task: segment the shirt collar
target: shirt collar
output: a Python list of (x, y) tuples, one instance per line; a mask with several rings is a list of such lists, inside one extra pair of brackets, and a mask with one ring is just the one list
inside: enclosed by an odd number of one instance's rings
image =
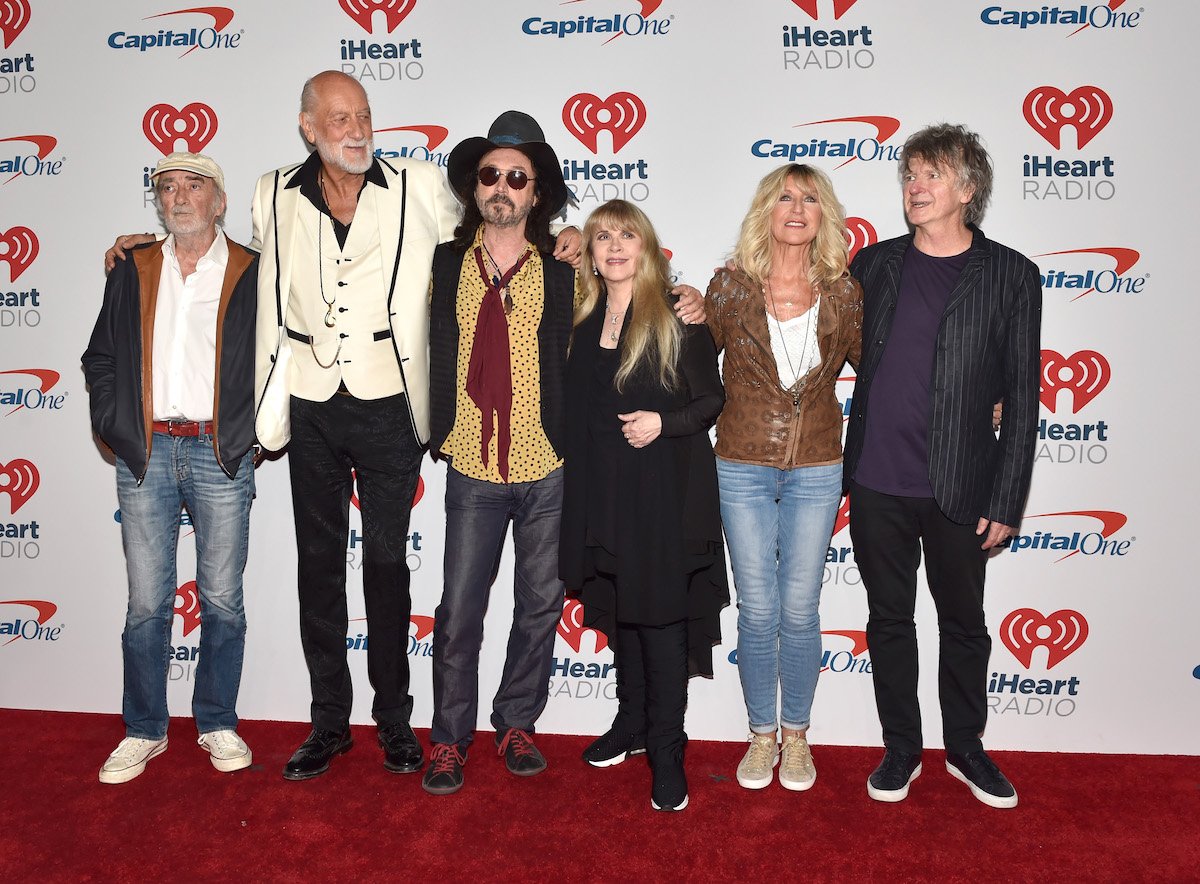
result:
[[(302, 193), (312, 199), (314, 194), (319, 195), (320, 191), (318, 174), (321, 167), (321, 160), (318, 152), (314, 150), (289, 181), (285, 189), (300, 187)], [(371, 166), (364, 175), (364, 185), (370, 183), (383, 188), (389, 187), (378, 158), (373, 158)]]
[[(204, 270), (212, 266), (224, 268), (227, 264), (229, 253), (227, 241), (222, 228), (218, 226), (216, 230), (216, 236), (212, 244), (205, 254), (197, 262), (197, 270)], [(170, 234), (163, 243), (163, 250), (174, 264), (178, 264), (175, 247), (176, 243), (174, 234)]]

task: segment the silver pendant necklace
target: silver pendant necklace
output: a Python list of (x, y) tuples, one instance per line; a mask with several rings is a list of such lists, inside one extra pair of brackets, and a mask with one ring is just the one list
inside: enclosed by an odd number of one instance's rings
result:
[(619, 322), (624, 315), (628, 308), (628, 304), (618, 312), (614, 312), (610, 310), (608, 300), (606, 299), (605, 311), (609, 318), (608, 327), (608, 337), (610, 342), (614, 344), (618, 343)]
[[(788, 365), (789, 372), (794, 378), (793, 382), (788, 388), (794, 387), (800, 381), (800, 375), (798, 371), (793, 365), (781, 323), (778, 317), (776, 304), (769, 278), (769, 276), (766, 280), (767, 293), (771, 301), (771, 314), (774, 319), (782, 348)], [(801, 369), (806, 364), (806, 360), (813, 316), (812, 315), (816, 307), (817, 301), (815, 297), (813, 304), (807, 311), (808, 315), (799, 362)], [(786, 306), (792, 307), (792, 302), (784, 302)], [(794, 404), (798, 405), (798, 397), (794, 397)]]

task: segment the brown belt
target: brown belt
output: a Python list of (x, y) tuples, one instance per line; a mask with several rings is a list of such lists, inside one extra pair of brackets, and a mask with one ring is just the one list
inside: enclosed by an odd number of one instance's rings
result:
[(164, 421), (152, 421), (153, 432), (166, 434), (172, 436), (195, 436), (209, 434), (213, 432), (213, 421), (197, 421), (175, 419)]

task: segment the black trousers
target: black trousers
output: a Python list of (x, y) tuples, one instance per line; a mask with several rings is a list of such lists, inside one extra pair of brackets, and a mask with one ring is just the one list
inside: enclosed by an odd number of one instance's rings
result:
[(614, 725), (628, 734), (645, 733), (647, 750), (653, 764), (657, 756), (682, 749), (685, 739), (684, 722), (687, 700), (688, 665), (687, 660), (687, 621), (681, 620), (664, 626), (652, 626), (618, 623), (613, 643), (617, 678), (618, 713)]
[(982, 749), (981, 736), (987, 720), (986, 681), (991, 642), (985, 623), (983, 604), (987, 552), (981, 549), (983, 539), (975, 534), (976, 525), (961, 525), (946, 518), (932, 498), (899, 497), (876, 492), (852, 482), (850, 490), (850, 525), (855, 556), (867, 593), (869, 612), (867, 630), (876, 700), (886, 747), (909, 753), (919, 753), (923, 745), (920, 711), (917, 698), (918, 664), (915, 622), (916, 574), (923, 550), (927, 580), (937, 611), (940, 643), (938, 680), (944, 743), (948, 751), (962, 754)]
[(348, 728), (352, 702), (352, 685), (347, 660), (346, 552), (348, 537), (348, 511), (356, 473), (363, 530), (363, 589), (368, 631), (367, 656), (369, 678), (374, 691), (373, 716), (380, 725), (409, 721), (413, 704), (409, 689), (408, 636), (411, 611), (410, 574), (405, 558), (410, 514), (419, 476), (422, 450), (415, 437), (403, 394), (376, 400), (361, 400), (339, 393), (323, 403), (291, 398), (292, 435), (288, 454), (298, 551), (298, 581), (301, 641), (310, 677), (312, 695), (311, 716), (314, 727), (338, 731)]

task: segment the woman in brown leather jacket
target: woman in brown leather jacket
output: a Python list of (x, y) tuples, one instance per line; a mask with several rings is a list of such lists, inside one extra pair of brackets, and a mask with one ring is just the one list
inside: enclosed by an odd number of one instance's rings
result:
[[(842, 414), (834, 385), (846, 360), (856, 365), (861, 346), (862, 291), (848, 274), (844, 217), (827, 175), (808, 165), (788, 164), (768, 174), (760, 183), (743, 224), (730, 269), (717, 271), (706, 295), (707, 321), (722, 357), (727, 403), (718, 421), (716, 451), (722, 515), (739, 605), (737, 657), (750, 728), (750, 745), (736, 772), (744, 788), (757, 789), (769, 786), (777, 762), (783, 787), (801, 792), (814, 785), (816, 774), (806, 737), (822, 652), (818, 609), (825, 557), (841, 495)], [(782, 727), (782, 747), (777, 743), (777, 727)]]

